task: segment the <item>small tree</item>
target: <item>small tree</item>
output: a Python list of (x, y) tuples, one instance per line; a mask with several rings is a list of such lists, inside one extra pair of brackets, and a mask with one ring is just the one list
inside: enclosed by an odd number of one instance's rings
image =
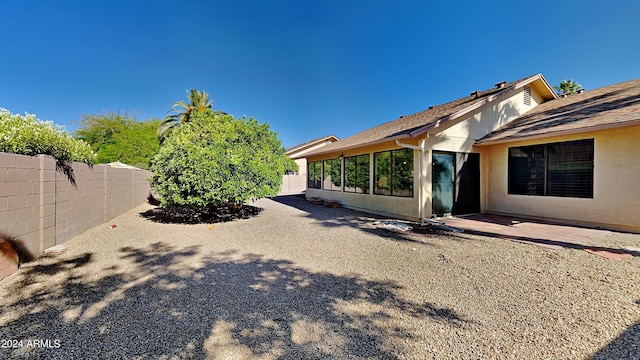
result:
[(97, 163), (108, 163), (118, 161), (141, 168), (147, 169), (153, 156), (159, 151), (159, 145), (156, 133), (160, 120), (152, 120), (141, 122), (130, 116), (112, 112), (105, 114), (95, 114), (83, 116), (79, 129), (74, 133), (77, 137), (90, 144), (92, 148), (97, 154)]
[(567, 95), (574, 94), (583, 89), (583, 87), (578, 83), (573, 80), (562, 80), (558, 86), (553, 86), (553, 87), (559, 95)]
[[(193, 88), (187, 91), (187, 95), (188, 103), (182, 100), (174, 102), (172, 109), (168, 112), (173, 112), (173, 114), (166, 116), (158, 128), (157, 133), (159, 142), (162, 143), (176, 127), (183, 123), (190, 121), (192, 115), (199, 113), (203, 113), (212, 109), (214, 101), (209, 99), (209, 95), (205, 90), (199, 91)], [(224, 114), (226, 113), (216, 111), (216, 113)]]
[(283, 175), (287, 165), (291, 162), (275, 132), (271, 131), (267, 124), (260, 124), (253, 118), (239, 118), (235, 120), (233, 116), (210, 111), (192, 114), (191, 121), (184, 123), (173, 131), (152, 161), (151, 185), (158, 195), (162, 206), (181, 206), (198, 209), (207, 206), (217, 206), (227, 204), (237, 207), (247, 200), (276, 195), (280, 190)]

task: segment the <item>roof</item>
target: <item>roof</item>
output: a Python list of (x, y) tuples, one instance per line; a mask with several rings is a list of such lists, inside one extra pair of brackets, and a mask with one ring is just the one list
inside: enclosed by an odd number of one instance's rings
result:
[(339, 141), (338, 137), (332, 134), (322, 137), (318, 138), (290, 147), (286, 149), (286, 154), (289, 155), (294, 152), (300, 151), (306, 148), (308, 148), (324, 142), (329, 141), (334, 142)]
[(508, 83), (504, 82), (498, 83), (492, 88), (484, 91), (476, 91), (465, 97), (441, 105), (429, 107), (428, 109), (411, 115), (403, 116), (391, 121), (369, 129), (309, 153), (307, 155), (316, 155), (343, 150), (400, 139), (419, 136), (436, 128), (448, 121), (462, 117), (483, 105), (497, 98), (500, 94), (514, 90), (538, 80), (543, 84), (539, 89), (545, 98), (557, 98), (556, 94), (541, 74), (537, 74), (532, 76)]
[(115, 161), (117, 162), (113, 162), (105, 164), (106, 165), (116, 168), (123, 168), (132, 169), (136, 169), (140, 170), (139, 168), (123, 163), (119, 161)]
[(543, 103), (515, 120), (477, 141), (476, 144), (481, 145), (498, 143), (576, 133), (635, 125), (640, 125), (640, 78), (629, 81), (576, 94)]

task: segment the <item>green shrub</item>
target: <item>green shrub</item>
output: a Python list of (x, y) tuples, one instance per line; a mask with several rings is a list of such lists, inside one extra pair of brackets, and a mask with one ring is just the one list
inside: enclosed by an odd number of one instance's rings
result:
[(280, 189), (285, 168), (290, 162), (276, 133), (270, 130), (268, 124), (260, 124), (253, 118), (238, 118), (225, 114), (217, 114), (211, 111), (192, 115), (191, 121), (181, 124), (166, 140), (152, 161), (151, 185), (159, 197), (162, 206), (181, 206), (193, 208), (200, 208), (210, 205), (218, 206), (227, 204), (237, 206), (248, 200), (277, 195)]
[(41, 154), (50, 155), (61, 161), (78, 161), (90, 164), (94, 164), (95, 156), (89, 145), (80, 140), (75, 139), (59, 126), (54, 124), (50, 121), (42, 121), (37, 119), (35, 115), (27, 114), (24, 116), (17, 114), (11, 114), (8, 110), (0, 108), (0, 152), (12, 153), (32, 156)]

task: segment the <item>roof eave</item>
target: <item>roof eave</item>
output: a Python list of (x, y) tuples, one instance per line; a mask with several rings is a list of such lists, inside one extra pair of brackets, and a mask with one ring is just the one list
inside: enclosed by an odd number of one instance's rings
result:
[[(543, 84), (547, 91), (547, 100), (558, 99), (559, 97), (552, 87), (543, 75), (539, 73), (518, 83), (514, 85), (514, 89), (517, 89), (532, 83), (537, 80), (540, 80)], [(545, 93), (541, 93), (544, 98)]]
[(546, 133), (517, 137), (508, 137), (494, 140), (484, 141), (479, 140), (473, 146), (484, 146), (524, 141), (547, 138), (557, 136), (571, 135), (597, 131), (608, 130), (640, 125), (640, 119), (616, 123), (597, 125), (575, 129), (551, 131)]
[(299, 152), (314, 146), (318, 144), (326, 141), (330, 139), (336, 139), (332, 142), (336, 142), (340, 139), (336, 137), (338, 136), (333, 135), (329, 135), (311, 142), (302, 144), (294, 147), (287, 150), (285, 154), (288, 156), (292, 153)]
[(339, 148), (335, 149), (331, 149), (327, 151), (314, 152), (309, 154), (305, 154), (299, 158), (307, 158), (311, 156), (319, 156), (337, 152), (341, 152), (358, 148), (380, 144), (387, 142), (392, 142), (398, 140), (409, 138), (409, 134), (402, 134), (391, 137), (376, 140), (365, 143), (361, 143)]

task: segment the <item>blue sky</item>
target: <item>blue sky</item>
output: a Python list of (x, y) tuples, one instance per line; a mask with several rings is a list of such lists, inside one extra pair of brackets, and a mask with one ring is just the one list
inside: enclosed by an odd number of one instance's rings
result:
[(239, 116), (247, 115), (269, 124), (287, 147), (332, 133), (342, 138), (387, 121), (465, 96), (476, 89), (488, 89), (501, 80), (511, 81), (541, 72), (554, 85), (565, 79), (574, 79), (588, 90), (640, 77), (640, 2), (635, 0), (609, 1), (556, 1), (540, 2), (486, 1), (267, 0), (240, 1), (57, 1), (11, 0), (3, 2), (0, 26), (0, 106), (14, 113), (35, 113), (40, 119), (53, 121), (74, 132), (82, 115), (114, 112), (134, 114), (138, 120), (164, 117), (174, 101), (186, 99), (186, 88), (205, 89), (215, 101), (214, 108)]

